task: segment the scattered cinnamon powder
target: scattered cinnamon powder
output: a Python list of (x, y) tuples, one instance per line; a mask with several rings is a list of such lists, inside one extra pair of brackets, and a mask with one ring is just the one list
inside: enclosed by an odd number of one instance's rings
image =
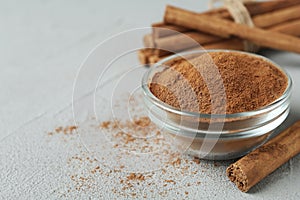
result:
[(108, 128), (111, 123), (110, 121), (105, 121), (101, 123), (100, 126), (102, 128)]
[(58, 126), (55, 130), (57, 134), (58, 133), (62, 131), (63, 129), (63, 127), (61, 125), (59, 128)]
[(215, 161), (214, 162), (214, 166), (216, 167), (220, 166), (220, 163), (219, 163)]
[(60, 126), (56, 128), (55, 129), (54, 131), (50, 132), (48, 132), (48, 135), (51, 136), (55, 134), (56, 132), (56, 134), (63, 133), (65, 135), (73, 134), (74, 132), (78, 127), (73, 125), (69, 126), (64, 127)]
[[(130, 198), (128, 197), (143, 198), (165, 197), (169, 194), (184, 186), (188, 190), (195, 186), (201, 175), (201, 170), (198, 170), (199, 166), (194, 163), (192, 158), (181, 154), (173, 150), (170, 144), (164, 137), (159, 128), (154, 125), (148, 117), (136, 115), (133, 121), (117, 119), (110, 120), (100, 123), (100, 126), (91, 123), (89, 131), (99, 133), (99, 127), (109, 137), (112, 144), (112, 148), (125, 148), (139, 152), (156, 152), (164, 157), (158, 156), (157, 159), (162, 165), (160, 170), (148, 171), (143, 172), (131, 170), (126, 163), (116, 161), (116, 165), (113, 166), (107, 163), (105, 158), (97, 156), (90, 152), (86, 152), (85, 148), (78, 154), (71, 156), (67, 161), (68, 167), (73, 170), (68, 174), (71, 182), (67, 189), (68, 193), (78, 192), (87, 194), (98, 189), (104, 184), (102, 180), (106, 180), (105, 184), (110, 185), (111, 192), (121, 198)], [(80, 130), (77, 126), (60, 126), (47, 134), (50, 135), (62, 133), (63, 139), (69, 138), (70, 139), (76, 135), (72, 134), (76, 129)], [(188, 176), (199, 176), (198, 178), (189, 182), (183, 181), (183, 178)], [(177, 193), (181, 198), (187, 194), (183, 190), (181, 194)], [(146, 187), (147, 194), (143, 192)], [(123, 154), (126, 155), (126, 150)]]
[[(133, 123), (128, 121), (114, 120), (108, 121), (100, 124), (100, 128), (109, 131), (114, 139), (120, 139), (116, 145), (116, 147), (123, 147), (123, 145), (135, 145), (135, 140), (131, 141), (134, 136), (132, 134), (135, 130), (138, 132), (143, 132), (143, 129), (139, 129), (139, 126), (147, 124), (148, 129), (146, 130), (154, 133), (155, 139), (147, 141), (141, 140), (140, 142), (149, 148), (155, 148), (152, 146), (161, 146), (156, 142), (158, 140), (164, 143), (160, 144), (168, 148), (162, 152), (168, 156), (167, 162), (164, 163), (163, 168), (157, 171), (149, 172), (136, 172), (126, 173), (126, 166), (120, 165), (118, 170), (116, 169), (111, 169), (98, 160), (91, 154), (85, 151), (80, 154), (72, 156), (67, 162), (69, 167), (79, 170), (68, 175), (73, 184), (68, 187), (68, 193), (76, 191), (79, 192), (87, 192), (95, 190), (102, 184), (102, 179), (97, 177), (106, 177), (114, 180), (116, 185), (111, 187), (111, 192), (121, 197), (128, 198), (129, 196), (134, 197), (141, 197), (142, 188), (158, 188), (156, 189), (149, 189), (149, 194), (158, 195), (163, 198), (170, 193), (176, 191), (178, 187), (184, 186), (188, 190), (189, 188), (199, 184), (200, 182), (193, 181), (189, 182), (181, 182), (182, 177), (200, 175), (198, 168), (194, 163), (192, 158), (172, 151), (168, 143), (166, 143), (161, 133), (156, 126), (152, 126), (151, 120), (147, 117), (141, 117), (135, 119)], [(62, 133), (64, 136), (64, 130), (73, 131), (79, 127), (67, 126), (65, 127), (58, 127), (58, 133)], [(119, 127), (127, 128), (128, 132), (119, 131)], [(188, 195), (187, 191), (183, 191), (180, 195)], [(92, 127), (99, 131), (99, 125)], [(68, 138), (73, 136), (71, 134), (67, 134)], [(147, 200), (148, 196), (143, 194)], [(164, 178), (159, 179), (157, 178), (161, 176)], [(56, 133), (56, 131), (52, 131), (51, 133)]]
[(49, 137), (50, 136), (54, 135), (54, 133), (52, 132), (48, 132)]
[(155, 74), (149, 86), (152, 93), (158, 98), (164, 102), (176, 108), (184, 110), (209, 114), (211, 113), (222, 114), (225, 112), (229, 114), (255, 110), (270, 104), (280, 97), (287, 88), (288, 80), (285, 74), (279, 69), (271, 63), (263, 59), (245, 54), (236, 52), (211, 52), (188, 60), (184, 59), (179, 59), (168, 63), (169, 67)]
[[(123, 148), (143, 152), (141, 153), (151, 152), (155, 151), (154, 146), (149, 144), (156, 144), (158, 147), (163, 141), (163, 137), (160, 132), (147, 116), (143, 116), (139, 117), (135, 117), (133, 121), (127, 120), (123, 121), (114, 119), (114, 120), (102, 122), (99, 127), (109, 134), (109, 136), (113, 142), (113, 148)], [(162, 150), (164, 149), (159, 149)], [(167, 151), (167, 147), (166, 148)]]
[(141, 174), (131, 173), (129, 174), (131, 175), (127, 176), (127, 180), (135, 180), (144, 181), (145, 179), (145, 177)]
[(73, 133), (73, 131), (77, 129), (77, 126), (67, 126), (69, 127), (65, 127), (63, 131), (64, 134), (69, 134)]
[(170, 164), (174, 165), (172, 166), (180, 165), (181, 163), (181, 158), (179, 158), (177, 157), (176, 159), (170, 162)]
[(177, 183), (173, 180), (165, 180), (165, 182), (170, 183), (176, 184)]
[(193, 162), (197, 163), (195, 164), (200, 164), (200, 159), (196, 157), (194, 157)]
[(151, 122), (152, 121), (148, 118), (150, 117), (141, 117), (141, 118), (134, 120), (134, 123), (139, 126), (144, 127), (149, 126)]

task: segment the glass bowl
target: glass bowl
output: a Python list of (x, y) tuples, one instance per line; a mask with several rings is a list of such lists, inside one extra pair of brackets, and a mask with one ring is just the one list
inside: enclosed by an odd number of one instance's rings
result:
[[(142, 81), (144, 104), (148, 111), (148, 114), (152, 121), (162, 129), (164, 134), (176, 148), (180, 151), (200, 158), (212, 160), (225, 160), (240, 157), (246, 154), (266, 142), (277, 127), (285, 120), (289, 113), (292, 81), (287, 72), (275, 63), (265, 57), (254, 54), (244, 52), (227, 50), (199, 50), (197, 51), (187, 52), (168, 57), (162, 60), (150, 68), (144, 75)], [(269, 105), (253, 111), (230, 114), (205, 114), (197, 112), (182, 111), (165, 103), (152, 94), (149, 87), (153, 77), (157, 72), (161, 72), (174, 60), (181, 58), (192, 58), (208, 52), (237, 52), (263, 59), (271, 63), (285, 74), (288, 80), (288, 85), (282, 96)]]

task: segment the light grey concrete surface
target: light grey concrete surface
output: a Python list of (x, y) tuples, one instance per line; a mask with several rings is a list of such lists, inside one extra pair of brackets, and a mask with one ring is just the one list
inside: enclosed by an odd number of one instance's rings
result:
[[(153, 22), (161, 21), (165, 4), (171, 4), (200, 11), (207, 9), (207, 1), (180, 0), (146, 1), (137, 0), (121, 1), (88, 0), (90, 1), (70, 0), (63, 1), (57, 0), (30, 0), (26, 1), (16, 0), (0, 0), (0, 7), (0, 140), (0, 199), (50, 199), (65, 198), (70, 199), (107, 198), (128, 198), (124, 196), (115, 196), (111, 189), (118, 183), (116, 177), (122, 175), (114, 173), (114, 177), (96, 177), (92, 188), (86, 191), (68, 190), (75, 187), (70, 178), (70, 174), (87, 170), (94, 167), (87, 163), (80, 164), (76, 163), (66, 164), (69, 158), (78, 154), (84, 154), (84, 149), (78, 140), (62, 136), (50, 140), (46, 133), (61, 125), (73, 123), (71, 108), (67, 106), (71, 103), (73, 85), (75, 77), (81, 63), (95, 46), (112, 35), (134, 28), (147, 27)], [(176, 198), (177, 192), (180, 191), (179, 198), (199, 198), (220, 199), (225, 197), (229, 199), (299, 199), (300, 169), (299, 155), (263, 181), (249, 194), (243, 194), (231, 185), (223, 174), (228, 162), (221, 163), (217, 169), (212, 162), (203, 162), (199, 167), (199, 171), (206, 169), (197, 177), (190, 177), (191, 182), (200, 177), (203, 184), (187, 188), (182, 185), (178, 190), (174, 190), (165, 196), (155, 195), (148, 195), (148, 198)], [(286, 127), (294, 121), (300, 118), (300, 108), (299, 104), (300, 94), (300, 56), (291, 53), (272, 51), (265, 51), (261, 53), (270, 58), (285, 68), (292, 76), (294, 85), (291, 109), (291, 114), (282, 127)], [(180, 196), (185, 191), (189, 192), (188, 196)], [(136, 64), (135, 60), (124, 64)]]

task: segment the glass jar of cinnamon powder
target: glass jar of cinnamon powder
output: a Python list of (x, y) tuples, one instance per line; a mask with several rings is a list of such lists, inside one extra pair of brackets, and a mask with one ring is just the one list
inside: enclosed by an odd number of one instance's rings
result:
[(266, 142), (273, 132), (288, 116), (292, 83), (290, 76), (279, 66), (268, 59), (254, 54), (236, 51), (215, 50), (203, 51), (199, 50), (171, 56), (154, 65), (143, 77), (142, 84), (145, 105), (148, 110), (150, 119), (163, 129), (163, 133), (177, 149), (191, 155), (206, 159), (221, 160), (236, 158), (244, 155)]

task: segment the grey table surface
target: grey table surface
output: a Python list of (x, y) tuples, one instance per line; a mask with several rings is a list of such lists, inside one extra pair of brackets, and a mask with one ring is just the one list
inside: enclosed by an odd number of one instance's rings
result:
[[(72, 114), (69, 105), (72, 98), (73, 84), (80, 65), (92, 49), (98, 44), (112, 35), (134, 28), (148, 27), (151, 23), (161, 21), (165, 5), (170, 4), (201, 11), (207, 8), (208, 1), (180, 0), (146, 1), (135, 0), (125, 1), (117, 1), (91, 0), (87, 1), (73, 0), (60, 1), (30, 0), (26, 1), (16, 0), (5, 1), (1, 0), (0, 5), (0, 92), (0, 199), (38, 199), (42, 198), (51, 199), (64, 198), (68, 199), (109, 198), (132, 199), (133, 195), (119, 197), (111, 191), (109, 185), (103, 188), (103, 182), (98, 180), (88, 192), (80, 191), (69, 191), (70, 177), (66, 175), (69, 170), (84, 170), (92, 167), (87, 164), (77, 165), (76, 169), (67, 167), (63, 164), (69, 156), (79, 152), (75, 142), (68, 142), (71, 138), (65, 138), (65, 143), (60, 140), (46, 141), (44, 134), (60, 124), (70, 124), (72, 120)], [(238, 199), (299, 199), (300, 171), (300, 162), (298, 156), (272, 174), (250, 194), (241, 193), (229, 183), (223, 173), (226, 165), (217, 168), (211, 163), (206, 163), (210, 170), (201, 174), (202, 182), (208, 181), (200, 187), (184, 188), (179, 188), (164, 196), (156, 195), (147, 197), (175, 199), (179, 191), (188, 191), (189, 195), (181, 198)], [(300, 56), (292, 53), (267, 50), (261, 53), (276, 62), (283, 67), (291, 74), (294, 84), (290, 115), (282, 127), (283, 128), (300, 118), (300, 108), (299, 104), (300, 94)], [(221, 183), (215, 183), (211, 178), (205, 178), (205, 173), (214, 173), (214, 177), (220, 176)], [(117, 183), (106, 180), (105, 184), (117, 184)], [(134, 196), (139, 199), (143, 196)], [(128, 65), (133, 64), (128, 60)]]

